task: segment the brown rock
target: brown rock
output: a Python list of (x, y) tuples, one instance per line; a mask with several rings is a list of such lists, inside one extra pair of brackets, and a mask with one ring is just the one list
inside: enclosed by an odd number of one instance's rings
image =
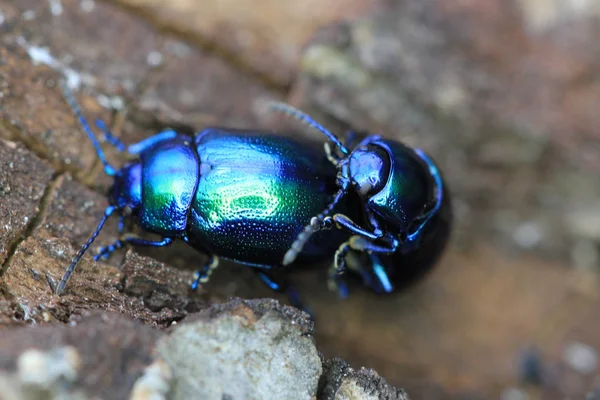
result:
[[(74, 356), (79, 357), (71, 391), (83, 391), (91, 398), (127, 398), (136, 379), (142, 374), (145, 367), (151, 363), (154, 344), (161, 334), (158, 330), (145, 326), (126, 317), (112, 313), (97, 313), (86, 317), (72, 326), (66, 325), (21, 328), (3, 332), (3, 339), (0, 345), (0, 370), (11, 372), (17, 369), (17, 360), (21, 360), (25, 352), (34, 349), (41, 351), (38, 357), (48, 356), (67, 346), (75, 351)], [(59, 368), (56, 363), (50, 368)], [(50, 376), (52, 371), (46, 371)]]
[(348, 399), (356, 399), (373, 400), (378, 399), (401, 400), (409, 400), (408, 395), (401, 389), (397, 389), (389, 385), (384, 378), (380, 377), (374, 370), (363, 368), (359, 370), (354, 370), (344, 361), (340, 359), (331, 359), (324, 362), (324, 372), (320, 379), (319, 400), (325, 400)]
[[(123, 275), (116, 268), (100, 262), (93, 262), (90, 255), (84, 256), (70, 280), (65, 293), (60, 297), (53, 294), (46, 280), (46, 274), (57, 280), (61, 277), (74, 254), (73, 250), (64, 239), (51, 238), (43, 236), (28, 239), (19, 245), (3, 278), (3, 290), (21, 312), (25, 321), (42, 323), (59, 320), (65, 322), (73, 315), (80, 315), (91, 309), (123, 313), (150, 324), (161, 326), (168, 326), (174, 321), (180, 320), (187, 315), (187, 308), (193, 311), (202, 308), (201, 292), (195, 296), (184, 297), (173, 288), (165, 288), (163, 283), (151, 281), (152, 277), (147, 278), (150, 293), (145, 296), (152, 301), (146, 305), (144, 296), (137, 298), (121, 292)], [(141, 265), (134, 267), (139, 270), (144, 270), (146, 262), (150, 261), (151, 266), (157, 267), (156, 262), (138, 256), (135, 260)], [(171, 269), (170, 273), (164, 272), (175, 279), (183, 279), (178, 271)], [(163, 270), (169, 267), (159, 265)]]
[(171, 334), (158, 342), (157, 351), (173, 372), (173, 386), (170, 394), (173, 399), (204, 398), (297, 399), (315, 399), (319, 377), (322, 371), (321, 361), (312, 336), (312, 324), (306, 314), (269, 299), (246, 301), (235, 299), (223, 305), (215, 305), (175, 328)]
[(27, 150), (20, 144), (0, 139), (0, 265), (4, 264), (12, 249), (25, 234), (28, 227), (32, 225), (39, 212), (44, 193), (52, 178), (54, 171), (43, 161)]
[[(47, 205), (34, 232), (34, 236), (44, 236), (68, 239), (72, 247), (78, 249), (89, 239), (103, 215), (108, 203), (106, 196), (93, 191), (74, 180), (67, 174), (57, 177), (47, 201)], [(98, 249), (113, 242), (118, 239), (118, 216), (109, 219), (90, 250), (90, 255), (95, 255)], [(119, 264), (119, 256), (111, 259)]]
[(122, 269), (125, 279), (123, 285), (124, 293), (133, 297), (142, 299), (144, 305), (154, 312), (158, 312), (163, 309), (182, 310), (189, 312), (197, 312), (206, 305), (201, 299), (206, 297), (202, 286), (195, 294), (190, 287), (195, 275), (190, 271), (175, 268), (148, 257), (143, 257), (130, 250), (127, 254)]
[[(13, 34), (29, 45), (39, 49), (44, 49), (53, 60), (51, 67), (65, 73), (72, 79), (88, 85), (101, 87), (110, 92), (122, 90), (129, 94), (135, 94), (150, 72), (161, 64), (155, 61), (160, 55), (163, 40), (153, 28), (141, 18), (122, 12), (118, 7), (102, 2), (87, 3), (76, 0), (63, 0), (53, 3), (41, 2), (34, 0), (25, 0), (15, 3), (21, 12), (19, 20), (15, 25)], [(47, 64), (48, 57), (34, 60)], [(4, 39), (9, 42), (18, 39), (14, 37)]]
[(29, 149), (46, 160), (50, 161), (56, 170), (68, 169), (79, 177), (88, 172), (97, 160), (91, 144), (62, 97), (60, 91), (56, 86), (60, 74), (46, 66), (34, 66), (26, 51), (13, 41), (0, 48), (0, 56), (4, 62), (0, 66), (0, 116), (4, 121), (6, 129), (0, 130), (1, 137), (20, 141), (26, 144)]
[(588, 209), (591, 216), (600, 213), (598, 202), (600, 145), (600, 121), (595, 110), (600, 98), (593, 82), (600, 73), (596, 60), (600, 50), (597, 41), (594, 6), (563, 6), (561, 2), (524, 1), (515, 3), (492, 0), (487, 2), (435, 1), (412, 1), (390, 4), (387, 10), (325, 30), (306, 48), (300, 65), (303, 72), (291, 97), (294, 102), (308, 107), (309, 103), (357, 129), (372, 131), (424, 148), (439, 162), (456, 199), (458, 238), (471, 245), (481, 233), (510, 249), (532, 249), (551, 257), (569, 257), (570, 245), (578, 237), (563, 227), (572, 210)]
[(212, 47), (238, 65), (257, 72), (266, 80), (281, 85), (287, 85), (291, 82), (299, 55), (305, 43), (317, 28), (341, 19), (355, 17), (380, 6), (381, 1), (368, 2), (363, 0), (341, 1), (337, 0), (329, 2), (325, 5), (317, 0), (294, 3), (271, 0), (261, 2), (260, 5), (251, 1), (219, 0), (204, 1), (201, 7), (193, 0), (179, 0), (166, 3), (153, 0), (118, 0), (117, 2), (136, 9), (151, 17), (157, 23), (172, 31), (185, 33), (186, 37), (192, 37), (195, 41)]
[(208, 125), (217, 125), (244, 128), (255, 127), (264, 112), (260, 105), (267, 100), (279, 99), (279, 95), (273, 92), (217, 57), (206, 52), (189, 46), (181, 42), (171, 40), (166, 43), (164, 55), (166, 64), (162, 70), (154, 76), (140, 100), (138, 109), (163, 121), (172, 121), (186, 124), (198, 130)]
[[(91, 235), (102, 215), (107, 203), (106, 198), (74, 181), (67, 175), (61, 175), (53, 184), (47, 197), (45, 207), (31, 231), (32, 236), (19, 245), (9, 263), (4, 278), (5, 289), (15, 306), (14, 310), (25, 319), (39, 322), (57, 319), (66, 321), (71, 314), (80, 314), (86, 310), (98, 308), (123, 312), (148, 322), (164, 326), (184, 317), (190, 311), (196, 311), (203, 307), (204, 292), (192, 293), (188, 288), (193, 274), (189, 271), (176, 269), (148, 258), (131, 253), (123, 266), (124, 275), (113, 267), (121, 264), (125, 251), (116, 252), (108, 261), (112, 267), (103, 261), (95, 262), (91, 259), (99, 247), (111, 243), (118, 238), (117, 227), (118, 218), (111, 219), (81, 261), (68, 285), (66, 295), (59, 297), (52, 294), (45, 278), (47, 273), (56, 280), (60, 278), (76, 253)], [(124, 278), (125, 293), (121, 293)]]

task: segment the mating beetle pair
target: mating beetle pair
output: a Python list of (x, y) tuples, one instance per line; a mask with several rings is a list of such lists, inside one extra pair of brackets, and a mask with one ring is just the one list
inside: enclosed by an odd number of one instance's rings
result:
[[(252, 266), (261, 279), (274, 290), (287, 291), (287, 283), (274, 280), (268, 270), (291, 264), (297, 258), (319, 261), (329, 259), (335, 253), (331, 274), (344, 292), (345, 284), (338, 278), (348, 264), (374, 291), (390, 292), (408, 276), (416, 275), (418, 270), (430, 267), (442, 251), (449, 233), (450, 215), (449, 199), (437, 167), (424, 153), (376, 136), (368, 136), (351, 151), (331, 133), (303, 113), (286, 105), (275, 103), (274, 108), (298, 119), (326, 135), (335, 147), (326, 144), (326, 157), (308, 145), (285, 137), (256, 131), (207, 128), (190, 137), (168, 129), (139, 143), (127, 147), (111, 134), (100, 120), (97, 124), (110, 144), (138, 158), (117, 171), (109, 165), (97, 140), (67, 88), (63, 87), (65, 96), (93, 144), (107, 174), (114, 177), (109, 206), (93, 234), (80, 250), (54, 290), (61, 295), (76, 266), (112, 214), (119, 214), (122, 222), (126, 215), (132, 215), (143, 230), (160, 235), (162, 239), (154, 241), (128, 236), (102, 249), (95, 259), (106, 257), (126, 244), (157, 247), (167, 246), (178, 238), (210, 257), (197, 274), (193, 288), (206, 281), (221, 257)], [(355, 263), (346, 263), (349, 254), (354, 259)], [(420, 252), (420, 247), (428, 247), (427, 253)]]

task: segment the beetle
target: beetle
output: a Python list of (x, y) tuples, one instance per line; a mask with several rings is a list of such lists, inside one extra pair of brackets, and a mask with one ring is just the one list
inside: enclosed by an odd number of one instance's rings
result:
[[(138, 143), (128, 146), (112, 135), (101, 120), (95, 121), (108, 143), (138, 158), (116, 171), (108, 162), (99, 143), (67, 87), (62, 85), (64, 96), (93, 145), (106, 174), (115, 178), (109, 197), (109, 205), (93, 233), (74, 258), (57, 285), (48, 279), (56, 294), (62, 294), (78, 262), (92, 244), (110, 216), (117, 213), (120, 217), (119, 231), (123, 232), (125, 215), (132, 215), (143, 230), (160, 235), (160, 240), (152, 241), (129, 235), (101, 249), (94, 259), (105, 258), (126, 244), (156, 247), (168, 246), (176, 239), (182, 239), (192, 247), (208, 255), (208, 260), (197, 273), (192, 289), (208, 280), (220, 257), (251, 266), (261, 280), (273, 290), (287, 292), (292, 304), (303, 308), (295, 291), (285, 279), (277, 281), (269, 271), (289, 265), (292, 261), (280, 261), (292, 252), (294, 260), (299, 256), (305, 260), (321, 261), (329, 259), (336, 249), (336, 263), (342, 252), (359, 254), (359, 263), (352, 266), (368, 287), (377, 292), (392, 292), (402, 285), (408, 270), (420, 271), (428, 269), (435, 261), (435, 252), (420, 253), (416, 245), (412, 252), (387, 256), (349, 246), (348, 234), (333, 226), (325, 226), (332, 210), (342, 211), (354, 218), (371, 220), (367, 209), (348, 200), (346, 191), (337, 188), (342, 184), (339, 168), (332, 168), (329, 162), (342, 163), (326, 145), (326, 156), (307, 145), (286, 137), (255, 131), (208, 127), (192, 136), (166, 130)], [(436, 243), (435, 250), (441, 253), (445, 241), (444, 220), (437, 212), (426, 230), (430, 233), (426, 243)], [(280, 103), (272, 103), (272, 108), (297, 116), (302, 112)], [(322, 223), (321, 229), (305, 228), (303, 220), (314, 222), (314, 214)], [(344, 298), (348, 290), (344, 281), (332, 280)], [(337, 139), (321, 126), (312, 123), (332, 138)], [(333, 235), (318, 230), (335, 230)]]
[[(62, 294), (79, 261), (94, 241), (108, 219), (115, 214), (121, 216), (120, 231), (126, 215), (131, 215), (143, 231), (160, 235), (160, 240), (150, 240), (128, 235), (101, 249), (94, 259), (106, 258), (113, 252), (127, 244), (138, 246), (165, 247), (180, 239), (208, 256), (208, 260), (197, 273), (192, 289), (207, 281), (219, 258), (229, 259), (252, 267), (262, 281), (275, 290), (288, 292), (292, 301), (299, 304), (286, 281), (276, 281), (270, 271), (281, 267), (280, 261), (312, 216), (327, 206), (336, 190), (335, 173), (322, 151), (288, 137), (256, 131), (215, 128), (206, 128), (192, 136), (166, 130), (135, 144), (127, 146), (114, 136), (100, 120), (95, 123), (110, 144), (136, 158), (117, 170), (109, 164), (99, 143), (67, 87), (62, 84), (64, 96), (93, 145), (106, 173), (115, 179), (109, 194), (109, 205), (93, 233), (74, 258), (57, 285), (49, 281), (56, 294)], [(324, 233), (308, 243), (300, 255), (305, 261), (329, 259), (335, 250), (348, 236), (345, 232), (339, 231), (332, 237)]]
[[(392, 259), (384, 258), (383, 265), (393, 265), (396, 252), (400, 261), (405, 261), (413, 257), (419, 260), (420, 249), (425, 238), (432, 242), (440, 241), (436, 234), (431, 235), (446, 218), (450, 224), (451, 215), (449, 195), (440, 171), (432, 159), (422, 150), (409, 147), (397, 141), (384, 138), (378, 135), (368, 135), (350, 151), (336, 136), (300, 110), (284, 104), (274, 104), (276, 110), (296, 119), (325, 135), (330, 140), (325, 145), (325, 151), (328, 159), (336, 169), (338, 190), (333, 199), (321, 212), (312, 217), (283, 258), (282, 265), (288, 265), (294, 261), (315, 233), (336, 227), (347, 231), (353, 235), (336, 250), (330, 276), (339, 280), (346, 270), (346, 258), (350, 251), (364, 252), (383, 256), (392, 254)], [(365, 221), (344, 213), (334, 212), (338, 203), (351, 192), (359, 198)], [(446, 239), (434, 246), (436, 251), (443, 251)], [(435, 218), (443, 208), (444, 218)]]

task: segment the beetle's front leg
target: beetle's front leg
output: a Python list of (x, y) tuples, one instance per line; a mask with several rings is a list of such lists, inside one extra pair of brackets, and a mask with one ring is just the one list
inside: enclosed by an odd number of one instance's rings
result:
[(338, 289), (341, 297), (345, 297), (347, 294), (346, 284), (344, 278), (346, 263), (346, 257), (351, 250), (362, 252), (385, 254), (394, 253), (398, 248), (399, 242), (390, 235), (383, 238), (382, 240), (388, 243), (379, 244), (361, 235), (354, 235), (347, 241), (341, 244), (335, 253), (334, 259), (334, 263), (329, 271), (329, 281), (330, 285)]
[(369, 221), (373, 227), (371, 231), (363, 228), (357, 224), (347, 216), (343, 214), (336, 214), (332, 217), (325, 217), (321, 229), (328, 229), (335, 224), (340, 229), (345, 229), (356, 235), (373, 240), (377, 240), (383, 236), (383, 231), (379, 228), (375, 218), (369, 215)]

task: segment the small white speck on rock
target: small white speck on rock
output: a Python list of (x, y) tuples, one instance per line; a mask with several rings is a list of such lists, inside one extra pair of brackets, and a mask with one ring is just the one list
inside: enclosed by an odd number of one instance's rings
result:
[(515, 388), (507, 388), (502, 394), (501, 396), (501, 400), (527, 400), (527, 397), (528, 398), (524, 392), (519, 389)]
[(534, 222), (529, 221), (521, 224), (515, 229), (513, 237), (516, 243), (523, 248), (532, 248), (539, 244), (543, 237), (543, 232), (539, 225)]
[(80, 5), (80, 9), (84, 12), (88, 12), (88, 13), (94, 10), (95, 6), (95, 1), (93, 0), (81, 0)]
[(60, 16), (63, 12), (63, 7), (61, 1), (62, 0), (48, 0), (50, 5), (50, 9), (53, 16)]
[(77, 377), (77, 373), (81, 365), (80, 357), (76, 349), (70, 346), (62, 347), (46, 352), (32, 349), (24, 352), (19, 358), (17, 362), (18, 366), (18, 373), (22, 382), (43, 387), (49, 387), (59, 380), (64, 379), (68, 381), (74, 381)]
[(156, 67), (162, 64), (163, 60), (163, 54), (157, 51), (151, 51), (147, 56), (146, 60), (149, 66)]
[(22, 19), (26, 21), (30, 21), (35, 19), (36, 18), (36, 14), (35, 11), (31, 10), (28, 10), (22, 13)]
[(589, 345), (579, 342), (572, 342), (565, 347), (563, 354), (563, 360), (573, 369), (582, 374), (589, 374), (593, 372), (597, 369), (598, 361), (598, 356), (596, 350)]

